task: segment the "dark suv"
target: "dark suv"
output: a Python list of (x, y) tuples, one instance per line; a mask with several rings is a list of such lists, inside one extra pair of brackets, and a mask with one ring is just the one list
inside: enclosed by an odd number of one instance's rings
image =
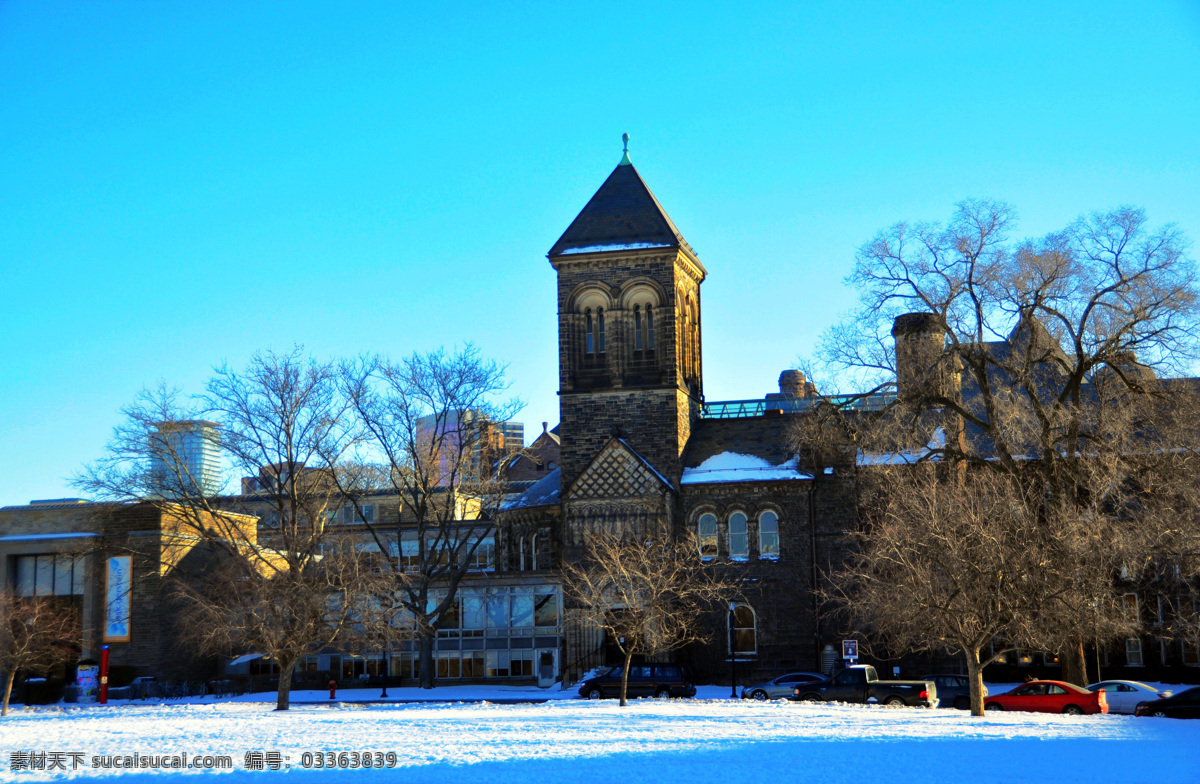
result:
[[(697, 693), (685, 666), (669, 664), (631, 665), (627, 685), (627, 698), (646, 696), (663, 697), (693, 697)], [(581, 682), (579, 688), (580, 696), (590, 699), (619, 698), (623, 667), (617, 666), (596, 674)]]

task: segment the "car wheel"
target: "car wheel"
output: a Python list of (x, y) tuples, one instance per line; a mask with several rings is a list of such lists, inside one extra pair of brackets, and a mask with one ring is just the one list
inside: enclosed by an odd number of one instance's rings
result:
[(1004, 707), (997, 703), (987, 703), (985, 706), (985, 711), (996, 711), (1000, 712), (1004, 711)]
[(956, 698), (953, 704), (954, 708), (961, 710), (970, 710), (970, 702), (969, 697), (961, 696)]
[(587, 693), (587, 698), (590, 700), (598, 700), (603, 698), (603, 694), (601, 690), (596, 688), (592, 688)]
[(885, 707), (894, 708), (902, 707), (906, 704), (903, 699), (897, 696), (893, 696), (886, 699), (883, 704)]
[(1163, 711), (1159, 710), (1152, 713), (1151, 716), (1161, 718), (1166, 718), (1167, 714)]
[(671, 697), (670, 691), (665, 688), (660, 688), (655, 694), (655, 698), (665, 699)]
[(806, 702), (820, 702), (822, 701), (821, 697), (817, 694), (813, 693), (805, 693), (800, 699), (801, 701)]
[(1080, 706), (1074, 705), (1068, 705), (1063, 708), (1062, 713), (1066, 715), (1076, 716), (1085, 714), (1083, 710)]
[(768, 699), (768, 696), (766, 691), (760, 689), (754, 691), (751, 695), (752, 699), (759, 701), (764, 701)]

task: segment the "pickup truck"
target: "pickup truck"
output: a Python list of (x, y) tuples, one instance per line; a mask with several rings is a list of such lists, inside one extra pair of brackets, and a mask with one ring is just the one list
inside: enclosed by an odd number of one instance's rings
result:
[(835, 701), (864, 704), (877, 703), (889, 706), (918, 706), (935, 708), (938, 704), (936, 685), (930, 681), (880, 681), (874, 667), (869, 665), (854, 665), (845, 669), (828, 679), (798, 684), (794, 690), (792, 699), (798, 701)]

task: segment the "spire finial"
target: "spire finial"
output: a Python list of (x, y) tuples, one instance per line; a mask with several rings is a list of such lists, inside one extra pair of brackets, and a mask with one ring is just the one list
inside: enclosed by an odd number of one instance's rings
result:
[(628, 145), (630, 137), (629, 133), (623, 133), (622, 137), (624, 148), (623, 157), (619, 165), (631, 165), (631, 161), (629, 157), (628, 149)]

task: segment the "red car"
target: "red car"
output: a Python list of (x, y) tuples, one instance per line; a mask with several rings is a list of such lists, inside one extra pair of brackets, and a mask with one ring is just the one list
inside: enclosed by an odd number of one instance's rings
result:
[(985, 703), (985, 710), (1008, 710), (1059, 713), (1074, 715), (1105, 713), (1109, 711), (1104, 691), (1091, 692), (1069, 683), (1058, 681), (1032, 681), (1002, 695), (988, 697)]

